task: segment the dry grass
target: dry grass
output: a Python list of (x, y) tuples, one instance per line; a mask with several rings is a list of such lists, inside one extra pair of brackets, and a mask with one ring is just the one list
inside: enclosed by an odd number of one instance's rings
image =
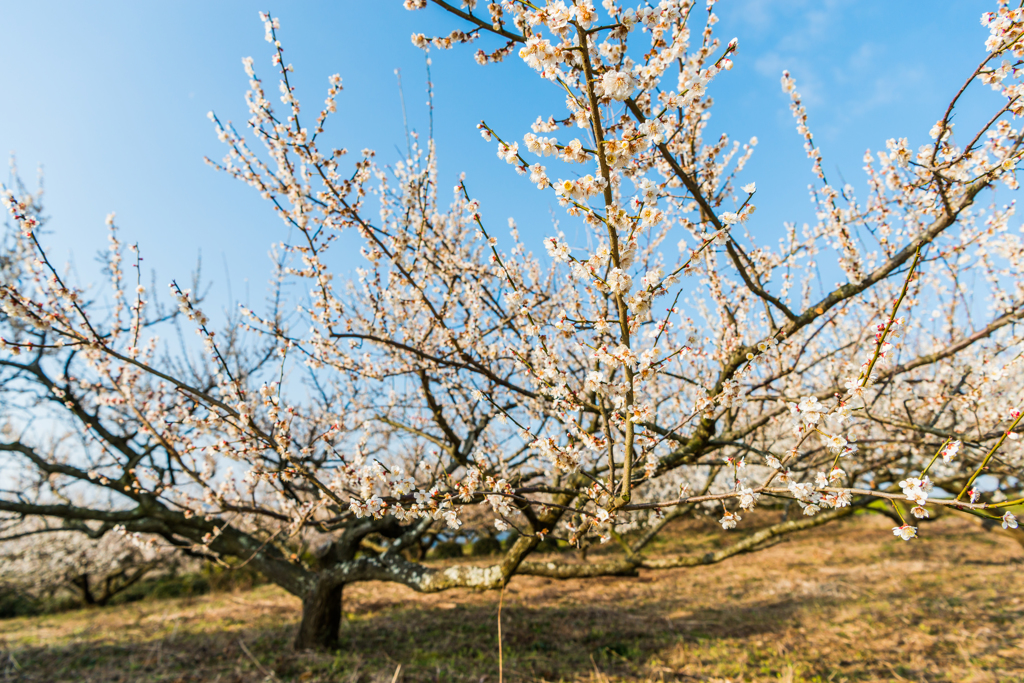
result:
[[(953, 517), (929, 524), (921, 541), (904, 543), (888, 535), (886, 519), (862, 517), (796, 537), (769, 550), (705, 568), (642, 574), (641, 578), (558, 582), (532, 577), (514, 578), (503, 598), (504, 672), (506, 681), (835, 681), (1024, 681), (1024, 598), (1020, 586), (1021, 547), (1005, 533), (982, 533), (970, 522)], [(349, 683), (380, 681), (497, 681), (497, 593), (452, 592), (425, 597), (393, 585), (363, 584), (347, 588), (341, 651), (327, 654), (295, 654), (287, 647), (298, 616), (298, 601), (273, 587), (193, 599), (142, 602), (110, 610), (92, 610), (0, 622), (0, 681), (155, 682), (343, 681)], [(702, 535), (693, 526), (667, 543), (674, 547)]]

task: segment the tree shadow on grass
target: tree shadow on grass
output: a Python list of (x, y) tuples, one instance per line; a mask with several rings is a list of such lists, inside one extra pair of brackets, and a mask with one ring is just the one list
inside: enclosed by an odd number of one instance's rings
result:
[[(503, 663), (506, 680), (561, 680), (589, 676), (595, 670), (604, 675), (647, 678), (657, 676), (654, 670), (665, 657), (665, 651), (682, 643), (768, 636), (789, 626), (805, 600), (785, 598), (732, 609), (674, 612), (654, 607), (620, 609), (605, 603), (554, 607), (505, 606), (502, 612)], [(448, 609), (398, 608), (366, 618), (357, 616), (346, 621), (342, 630), (342, 657), (365, 663), (401, 662), (408, 681), (480, 681), (482, 676), (496, 680), (498, 661), (496, 606), (456, 605)]]
[[(291, 681), (390, 681), (399, 663), (401, 681), (496, 681), (498, 668), (497, 605), (451, 604), (431, 607), (378, 601), (362, 614), (347, 614), (341, 630), (338, 652), (294, 653), (290, 646), (294, 623), (267, 628), (174, 634), (142, 642), (118, 643), (90, 641), (59, 646), (18, 648), (12, 652), (0, 645), (0, 682), (185, 683), (217, 680), (221, 683), (244, 683), (270, 680)], [(596, 671), (604, 675), (649, 678), (653, 662), (659, 662), (665, 649), (687, 642), (769, 635), (791, 622), (802, 601), (785, 599), (744, 608), (670, 614), (665, 609), (627, 607), (620, 609), (607, 603), (564, 606), (504, 606), (502, 613), (504, 674), (507, 681), (563, 680), (589, 677)]]
[[(720, 679), (771, 680), (791, 674), (794, 661), (801, 678), (871, 680), (891, 674), (872, 658), (872, 649), (855, 644), (844, 652), (818, 655), (814, 650), (830, 638), (808, 641), (799, 633), (818, 630), (833, 615), (858, 603), (867, 636), (881, 637), (884, 630), (872, 633), (872, 605), (912, 612), (916, 619), (945, 619), (953, 602), (908, 600), (897, 592), (872, 593), (868, 604), (846, 590), (841, 582), (822, 582), (814, 589), (796, 587), (775, 595), (751, 594), (739, 602), (720, 594), (722, 608), (706, 607), (717, 601), (707, 586), (703, 595), (686, 596), (667, 586), (655, 586), (657, 599), (642, 605), (612, 592), (610, 583), (558, 605), (532, 591), (506, 597), (502, 613), (504, 679), (510, 683), (550, 681), (673, 681)], [(0, 643), (0, 682), (179, 683), (240, 683), (276, 681), (367, 683), (410, 682), (495, 682), (498, 678), (497, 600), (494, 595), (461, 594), (462, 602), (432, 603), (404, 600), (397, 594), (376, 594), (372, 600), (352, 601), (340, 633), (340, 649), (334, 652), (296, 653), (290, 649), (295, 620), (255, 627), (169, 634), (134, 643), (84, 642), (56, 647), (24, 647), (10, 654)], [(8, 654), (15, 656), (18, 668), (9, 665)], [(921, 670), (906, 668), (912, 680)]]

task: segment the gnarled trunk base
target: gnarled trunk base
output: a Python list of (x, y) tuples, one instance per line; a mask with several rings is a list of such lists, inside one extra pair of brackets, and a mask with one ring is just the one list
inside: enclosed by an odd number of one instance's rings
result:
[(298, 650), (321, 649), (332, 649), (337, 647), (342, 610), (343, 585), (329, 586), (318, 585), (303, 598), (302, 617), (293, 647)]

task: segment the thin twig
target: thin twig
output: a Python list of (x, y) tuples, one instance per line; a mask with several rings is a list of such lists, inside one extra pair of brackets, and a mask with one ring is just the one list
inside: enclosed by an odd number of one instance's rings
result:
[(274, 672), (267, 670), (255, 657), (247, 647), (242, 639), (239, 638), (238, 642), (243, 652), (252, 662), (265, 677), (276, 680), (277, 678)]
[(503, 683), (503, 657), (502, 642), (501, 619), (501, 615), (505, 585), (503, 584), (500, 592), (498, 614), (498, 639), (499, 661), (499, 683)]

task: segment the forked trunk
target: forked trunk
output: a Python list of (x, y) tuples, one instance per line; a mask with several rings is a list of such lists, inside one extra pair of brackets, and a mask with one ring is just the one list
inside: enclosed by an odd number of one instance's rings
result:
[(342, 610), (342, 599), (343, 585), (329, 586), (319, 584), (308, 593), (303, 599), (302, 617), (294, 644), (295, 650), (332, 649), (337, 648)]

